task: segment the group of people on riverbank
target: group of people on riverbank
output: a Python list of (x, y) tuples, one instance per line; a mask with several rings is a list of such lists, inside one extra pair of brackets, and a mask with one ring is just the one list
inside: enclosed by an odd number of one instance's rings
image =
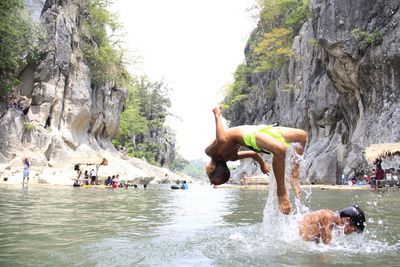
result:
[(369, 171), (363, 171), (353, 176), (350, 180), (343, 175), (342, 178), (342, 184), (347, 185), (345, 184), (352, 185), (370, 185), (372, 189), (382, 188), (382, 183), (386, 181), (389, 186), (400, 186), (400, 165), (398, 170), (393, 167), (391, 168), (383, 169), (381, 164), (383, 160), (376, 160), (374, 163), (376, 166)]
[[(299, 180), (299, 163), (302, 158), (307, 140), (307, 134), (304, 130), (273, 125), (243, 125), (225, 129), (222, 122), (221, 113), (223, 105), (219, 105), (212, 110), (214, 115), (216, 133), (216, 137), (204, 151), (211, 159), (206, 168), (206, 172), (212, 185), (220, 185), (227, 182), (230, 178), (230, 172), (226, 161), (234, 161), (246, 158), (250, 158), (254, 160), (259, 164), (261, 171), (265, 174), (269, 174), (271, 166), (263, 160), (259, 153), (265, 153), (272, 154), (272, 168), (276, 179), (277, 189), (278, 207), (282, 213), (288, 215), (292, 209), (285, 186), (285, 169), (286, 151), (290, 146), (296, 154), (293, 160), (290, 181), (295, 194), (295, 197), (299, 199), (301, 190)], [(332, 238), (332, 231), (335, 226), (342, 226), (345, 234), (349, 234), (353, 232), (361, 233), (364, 229), (365, 225), (365, 218), (364, 213), (358, 206), (350, 206), (337, 212), (326, 209), (316, 211), (304, 215), (299, 227), (299, 233), (302, 238), (307, 241), (323, 242), (325, 244), (330, 243)], [(242, 147), (250, 149), (245, 151), (240, 150)]]
[(81, 166), (81, 164), (77, 164), (74, 166), (74, 170), (77, 171), (76, 184), (95, 185), (97, 180), (97, 172), (95, 168), (93, 168), (89, 170), (83, 170)]

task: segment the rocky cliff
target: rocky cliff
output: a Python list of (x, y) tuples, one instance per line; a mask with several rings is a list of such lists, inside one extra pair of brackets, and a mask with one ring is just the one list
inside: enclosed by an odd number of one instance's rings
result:
[[(362, 150), (371, 143), (400, 142), (400, 105), (399, 101), (400, 87), (400, 43), (398, 39), (400, 32), (400, 2), (396, 0), (383, 1), (367, 0), (356, 1), (328, 0), (310, 0), (311, 16), (295, 38), (292, 47), (295, 56), (280, 69), (251, 75), (251, 84), (258, 89), (252, 91), (245, 105), (250, 108), (234, 124), (245, 123), (249, 124), (278, 122), (282, 125), (301, 128), (308, 131), (309, 139), (303, 168), (308, 178), (328, 182), (340, 182), (341, 175), (352, 175), (366, 166)], [(254, 55), (251, 46), (247, 45), (245, 52), (247, 64), (251, 65)], [(254, 173), (254, 168), (243, 163), (243, 168), (235, 174), (239, 177), (244, 170), (247, 175)], [(253, 42), (262, 31), (261, 23), (251, 36), (249, 43)], [(271, 98), (271, 87), (277, 91)]]
[[(33, 19), (42, 22), (46, 36), (40, 46), (40, 59), (22, 67), (19, 71), (20, 86), (0, 101), (0, 163), (4, 167), (0, 170), (5, 176), (5, 169), (12, 173), (12, 166), (21, 166), (21, 158), (30, 156), (34, 171), (38, 176), (48, 167), (65, 167), (72, 168), (72, 162), (79, 160), (84, 161), (86, 157), (95, 155), (99, 157), (105, 154), (116, 162), (118, 161), (117, 152), (111, 143), (112, 138), (116, 136), (118, 129), (119, 117), (124, 108), (127, 90), (111, 82), (102, 86), (94, 85), (91, 81), (90, 69), (84, 60), (81, 45), (81, 31), (82, 21), (86, 15), (81, 1), (41, 0), (30, 0), (26, 2), (26, 7), (32, 10)], [(136, 171), (139, 176), (147, 174), (130, 168), (129, 164), (122, 164), (117, 172), (131, 173)], [(19, 105), (17, 109), (9, 108), (7, 103), (10, 98), (18, 99)], [(166, 158), (164, 154), (159, 158)]]

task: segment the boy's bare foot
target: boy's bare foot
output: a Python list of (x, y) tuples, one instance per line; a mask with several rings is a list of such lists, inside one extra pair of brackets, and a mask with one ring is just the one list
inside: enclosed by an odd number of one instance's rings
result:
[(284, 214), (288, 215), (291, 211), (292, 207), (287, 194), (285, 194), (281, 196), (278, 195), (278, 203), (280, 211)]
[(294, 192), (296, 198), (300, 199), (301, 189), (300, 183), (298, 178), (296, 178), (293, 176), (291, 176), (290, 181), (290, 182), (292, 189)]

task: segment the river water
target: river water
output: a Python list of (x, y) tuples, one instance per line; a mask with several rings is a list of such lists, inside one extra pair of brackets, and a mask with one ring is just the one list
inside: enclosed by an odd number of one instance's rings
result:
[(338, 232), (330, 246), (301, 241), (293, 224), (295, 216), (285, 216), (284, 220), (291, 221), (288, 225), (264, 217), (264, 212), (268, 215), (266, 204), (268, 191), (225, 188), (213, 188), (208, 185), (189, 185), (189, 190), (170, 190), (169, 186), (151, 185), (146, 189), (140, 188), (119, 189), (79, 188), (56, 186), (40, 186), (32, 184), (27, 187), (19, 185), (0, 185), (0, 266), (227, 266), (400, 266), (400, 260), (400, 191), (373, 192), (369, 191), (328, 191), (316, 190), (303, 192), (302, 203), (298, 209), (307, 208), (313, 210), (324, 208), (336, 210), (356, 203), (363, 208), (367, 218), (367, 227), (363, 234), (342, 235)]

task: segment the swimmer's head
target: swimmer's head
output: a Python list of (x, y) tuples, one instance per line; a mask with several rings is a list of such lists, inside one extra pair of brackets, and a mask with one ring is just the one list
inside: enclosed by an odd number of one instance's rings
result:
[(347, 234), (357, 230), (358, 233), (362, 233), (365, 227), (365, 216), (363, 211), (359, 207), (355, 206), (350, 206), (339, 211), (339, 214), (341, 218), (348, 221), (350, 225), (346, 228), (345, 226), (345, 233)]
[(225, 183), (229, 180), (230, 176), (230, 172), (225, 161), (217, 161), (211, 160), (211, 162), (210, 163), (206, 165), (206, 172), (210, 180), (211, 184), (216, 185), (220, 185)]

